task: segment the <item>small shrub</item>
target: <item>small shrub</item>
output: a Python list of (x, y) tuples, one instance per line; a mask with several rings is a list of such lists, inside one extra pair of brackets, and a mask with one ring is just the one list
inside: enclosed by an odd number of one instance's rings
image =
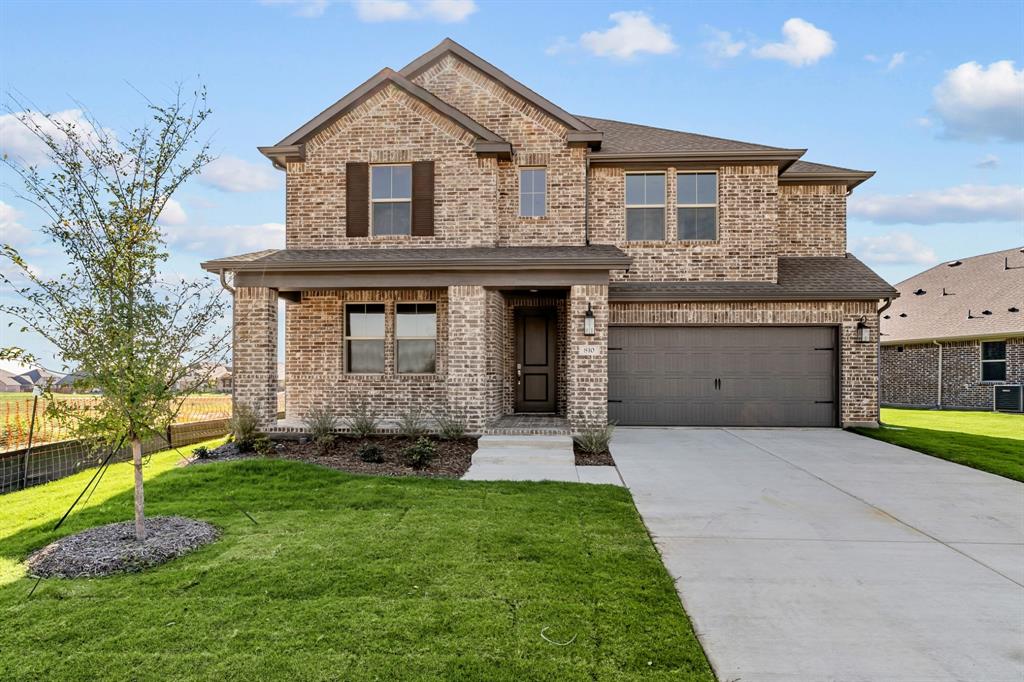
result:
[(338, 426), (338, 421), (335, 415), (324, 407), (313, 408), (306, 416), (304, 422), (312, 440), (317, 449), (323, 454), (330, 450), (335, 442), (335, 432)]
[(369, 408), (368, 404), (365, 400), (359, 402), (350, 416), (345, 419), (345, 425), (355, 437), (364, 438), (376, 434), (379, 424), (379, 420), (376, 414)]
[(593, 426), (582, 429), (578, 435), (574, 439), (578, 446), (585, 452), (592, 454), (599, 454), (608, 451), (615, 427), (615, 423), (609, 423), (602, 426)]
[(426, 422), (418, 410), (413, 409), (404, 413), (399, 417), (398, 426), (398, 431), (401, 436), (408, 438), (420, 438), (424, 436), (428, 433), (428, 427)]
[(255, 442), (259, 435), (257, 415), (247, 404), (239, 403), (235, 408), (231, 417), (228, 422), (228, 430), (240, 452), (250, 452), (254, 450)]
[(275, 449), (273, 442), (264, 434), (260, 434), (253, 440), (252, 447), (253, 451), (259, 456), (264, 457), (271, 455)]
[(198, 459), (209, 459), (211, 455), (209, 448), (205, 446), (199, 446), (193, 449), (193, 455)]
[(445, 415), (436, 417), (439, 435), (446, 440), (457, 440), (463, 437), (466, 433), (467, 427), (465, 418), (461, 415)]
[(421, 469), (426, 467), (434, 457), (436, 453), (435, 444), (428, 438), (424, 437), (420, 437), (414, 443), (403, 450), (403, 455), (409, 465), (415, 469)]
[(357, 456), (364, 462), (371, 463), (380, 463), (384, 461), (383, 453), (380, 447), (372, 443), (362, 443), (356, 451)]

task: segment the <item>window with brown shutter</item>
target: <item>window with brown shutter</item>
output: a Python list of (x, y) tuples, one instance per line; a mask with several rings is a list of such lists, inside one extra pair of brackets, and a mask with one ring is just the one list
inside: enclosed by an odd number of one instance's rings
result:
[(366, 237), (369, 233), (369, 165), (365, 163), (346, 163), (346, 236), (351, 237)]
[(411, 235), (416, 236), (434, 236), (434, 161), (420, 161), (412, 163), (412, 224)]

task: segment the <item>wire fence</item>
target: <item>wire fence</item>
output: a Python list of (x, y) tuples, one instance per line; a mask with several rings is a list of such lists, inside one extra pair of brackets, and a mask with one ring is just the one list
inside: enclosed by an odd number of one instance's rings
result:
[[(0, 403), (0, 494), (58, 479), (100, 464), (110, 452), (85, 441), (68, 439), (67, 431), (46, 414), (45, 400), (34, 401), (33, 397), (2, 396)], [(231, 414), (231, 396), (226, 394), (188, 396), (184, 399), (175, 421), (166, 431), (143, 440), (143, 453), (147, 454), (172, 447), (180, 447), (226, 435)], [(60, 395), (55, 400), (97, 401), (97, 396)], [(125, 446), (112, 456), (111, 461), (123, 461), (131, 458), (130, 448)], [(279, 414), (284, 412), (284, 396), (282, 392), (278, 397)]]

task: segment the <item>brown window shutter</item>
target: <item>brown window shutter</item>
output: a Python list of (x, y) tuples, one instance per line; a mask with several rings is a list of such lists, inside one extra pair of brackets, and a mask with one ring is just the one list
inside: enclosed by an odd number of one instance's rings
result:
[(369, 165), (365, 163), (346, 163), (346, 236), (351, 237), (366, 237), (369, 233)]
[(415, 236), (434, 236), (434, 161), (421, 161), (412, 163), (412, 215), (411, 234)]

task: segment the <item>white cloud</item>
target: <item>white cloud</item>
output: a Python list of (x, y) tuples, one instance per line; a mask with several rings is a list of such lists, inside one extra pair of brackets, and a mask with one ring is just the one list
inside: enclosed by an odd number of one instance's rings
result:
[(890, 71), (896, 68), (904, 63), (906, 58), (907, 52), (898, 52), (893, 54), (890, 58), (888, 63), (886, 69)]
[(316, 18), (322, 16), (330, 3), (329, 0), (261, 0), (261, 4), (271, 6), (276, 5), (280, 5), (292, 7), (294, 15), (307, 18)]
[(966, 184), (937, 190), (929, 190), (902, 195), (853, 196), (850, 203), (850, 214), (878, 223), (903, 223), (922, 224), (1024, 221), (1024, 187), (1009, 185), (974, 185)]
[(66, 139), (64, 133), (53, 123), (74, 125), (79, 136), (86, 140), (96, 139), (97, 133), (80, 109), (70, 109), (52, 114), (49, 119), (44, 114), (37, 112), (17, 112), (0, 115), (0, 153), (19, 159), (25, 163), (33, 165), (41, 164), (47, 162), (47, 148), (43, 143), (26, 125), (23, 121), (27, 121), (30, 125), (37, 126), (43, 131), (52, 135), (60, 142)]
[(782, 31), (785, 41), (767, 44), (753, 50), (752, 54), (756, 57), (764, 59), (778, 59), (796, 67), (800, 67), (813, 64), (834, 51), (836, 44), (830, 33), (800, 18), (790, 18), (783, 24)]
[(552, 56), (568, 52), (574, 49), (576, 45), (563, 36), (559, 36), (554, 43), (545, 49), (545, 54)]
[(902, 232), (892, 232), (875, 236), (867, 236), (854, 239), (851, 243), (851, 251), (859, 258), (867, 262), (877, 264), (911, 264), (930, 265), (936, 263), (938, 259), (932, 247), (925, 245), (908, 233)]
[(974, 164), (975, 167), (981, 169), (993, 169), (999, 166), (1000, 161), (999, 157), (993, 154), (988, 154)]
[(917, 117), (914, 122), (920, 127), (929, 128), (933, 126), (934, 122), (930, 118), (926, 117)]
[(353, 0), (358, 19), (367, 22), (379, 22), (427, 19), (445, 23), (455, 23), (463, 21), (478, 9), (474, 0)]
[(264, 223), (251, 225), (205, 226), (201, 228), (174, 226), (167, 228), (167, 239), (169, 244), (189, 252), (199, 251), (214, 256), (243, 253), (275, 248), (279, 249), (285, 247), (285, 225), (281, 223)]
[(223, 156), (214, 160), (203, 169), (200, 179), (202, 183), (216, 188), (226, 192), (254, 192), (280, 189), (282, 174), (274, 171), (270, 164), (257, 164), (233, 156)]
[(873, 54), (864, 54), (864, 60), (874, 63), (878, 63), (882, 59), (878, 56)]
[(720, 30), (710, 26), (706, 28), (706, 32), (710, 34), (711, 38), (702, 44), (703, 49), (712, 60), (717, 61), (734, 58), (742, 54), (746, 47), (746, 43), (742, 40), (734, 39), (731, 33), (726, 31)]
[(609, 18), (616, 25), (604, 31), (592, 31), (582, 34), (579, 40), (580, 45), (595, 55), (625, 59), (629, 59), (640, 53), (663, 54), (671, 53), (677, 49), (670, 32), (670, 28), (664, 24), (654, 24), (650, 16), (640, 11), (619, 11), (611, 14)]
[(12, 206), (0, 200), (0, 243), (8, 244), (14, 246), (21, 246), (34, 241), (36, 235), (19, 222), (24, 215)]
[(944, 80), (933, 89), (934, 109), (945, 125), (945, 134), (950, 137), (983, 140), (992, 138), (1017, 141), (1024, 140), (1024, 69), (1016, 70), (1013, 61), (1005, 60), (991, 63), (988, 68), (973, 61), (962, 64), (946, 73)]
[(165, 226), (177, 226), (184, 225), (188, 220), (187, 215), (181, 204), (176, 200), (170, 197), (165, 204), (162, 212), (158, 217), (158, 224)]

